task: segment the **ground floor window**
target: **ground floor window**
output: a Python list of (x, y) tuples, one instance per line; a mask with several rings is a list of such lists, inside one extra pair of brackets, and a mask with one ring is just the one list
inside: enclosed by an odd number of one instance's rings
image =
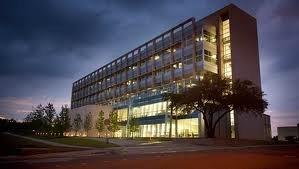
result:
[[(177, 128), (175, 120), (173, 120), (172, 125), (172, 137), (176, 137), (176, 130), (177, 132), (177, 137), (183, 138), (187, 137), (191, 138), (193, 137), (197, 137), (199, 136), (198, 127), (198, 118), (190, 118), (186, 119), (179, 119), (177, 122)], [(139, 127), (139, 131), (135, 133), (133, 133), (134, 137), (169, 137), (170, 124), (171, 123), (167, 122), (166, 123), (152, 124), (140, 125)], [(122, 126), (118, 132), (116, 132), (116, 136), (119, 137), (132, 137), (132, 133), (128, 133), (126, 126)]]

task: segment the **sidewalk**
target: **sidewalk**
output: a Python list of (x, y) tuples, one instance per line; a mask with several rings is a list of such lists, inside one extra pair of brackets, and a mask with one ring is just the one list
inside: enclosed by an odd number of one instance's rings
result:
[[(143, 145), (147, 143), (149, 143), (149, 141), (134, 140), (125, 138), (109, 138), (109, 142), (117, 145), (123, 147), (133, 147)], [(97, 140), (99, 141), (106, 142), (106, 138), (89, 137), (86, 138), (88, 139)]]

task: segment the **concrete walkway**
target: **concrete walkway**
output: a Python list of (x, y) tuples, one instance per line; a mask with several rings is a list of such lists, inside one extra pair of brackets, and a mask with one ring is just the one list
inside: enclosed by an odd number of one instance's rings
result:
[[(138, 146), (145, 145), (151, 142), (147, 141), (137, 140), (135, 140), (124, 138), (109, 138), (109, 143), (112, 143), (122, 147), (133, 147)], [(99, 141), (106, 142), (106, 138), (89, 137), (86, 138), (88, 139), (97, 140)]]

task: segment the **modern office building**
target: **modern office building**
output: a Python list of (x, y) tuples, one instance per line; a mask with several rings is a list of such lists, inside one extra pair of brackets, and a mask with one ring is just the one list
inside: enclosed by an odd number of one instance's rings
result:
[[(217, 73), (232, 79), (247, 79), (253, 81), (257, 86), (261, 87), (256, 19), (234, 5), (231, 4), (199, 20), (192, 17), (139, 46), (73, 83), (71, 104), (72, 114), (91, 112), (95, 115), (102, 109), (116, 111), (122, 126), (117, 135), (123, 137), (130, 136), (127, 131), (128, 119), (132, 116), (136, 117), (140, 126), (136, 136), (143, 137), (168, 137), (170, 125), (169, 120), (169, 112), (167, 108), (168, 103), (162, 99), (161, 94), (167, 92), (177, 93), (193, 86), (198, 79), (206, 72)], [(217, 127), (216, 137), (254, 139), (267, 139), (271, 137), (270, 117), (266, 115), (256, 116), (232, 112), (223, 119)], [(194, 112), (179, 117), (177, 131), (173, 131), (173, 137), (204, 137), (204, 126), (201, 114)], [(96, 129), (90, 135), (97, 135)], [(175, 130), (174, 123), (172, 129)]]

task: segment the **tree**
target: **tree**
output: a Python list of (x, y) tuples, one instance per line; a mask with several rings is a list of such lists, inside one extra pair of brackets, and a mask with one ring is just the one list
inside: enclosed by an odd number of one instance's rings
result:
[(120, 129), (119, 125), (117, 112), (111, 112), (109, 115), (109, 122), (108, 131), (112, 132), (113, 134), (113, 138), (115, 133), (115, 132), (119, 130)]
[(77, 136), (77, 132), (81, 129), (82, 120), (80, 114), (77, 113), (75, 116), (73, 123), (74, 128), (75, 132), (76, 137)]
[[(169, 101), (168, 107), (170, 110), (170, 118), (169, 116), (170, 121), (169, 134), (169, 138), (171, 138), (172, 134), (172, 121), (174, 116), (173, 111), (174, 111), (178, 112), (177, 111), (180, 107), (181, 105), (179, 103), (181, 99), (183, 96), (182, 94), (170, 93), (164, 93), (162, 96), (164, 101)], [(177, 113), (175, 116), (175, 136), (177, 137), (178, 133), (177, 135)]]
[(87, 136), (89, 130), (92, 128), (92, 123), (91, 125), (92, 120), (92, 116), (90, 111), (85, 117), (84, 124), (83, 126)]
[(69, 108), (68, 110), (67, 106), (62, 106), (61, 109), (61, 111), (58, 116), (57, 115), (54, 121), (55, 131), (59, 133), (60, 136), (62, 136), (64, 132), (68, 131), (71, 127), (69, 113)]
[(135, 117), (131, 117), (129, 120), (129, 130), (132, 135), (132, 139), (134, 137), (134, 133), (138, 131), (139, 129), (139, 125), (138, 121)]
[[(104, 112), (101, 110), (98, 115), (98, 118), (96, 124), (96, 129), (97, 129), (99, 133), (104, 131), (105, 129), (104, 120), (105, 120), (104, 116)], [(100, 138), (100, 133), (99, 136)]]
[(54, 107), (53, 104), (49, 103), (48, 102), (47, 106), (44, 107), (44, 113), (45, 125), (45, 129), (48, 133), (53, 132), (54, 126), (54, 119), (56, 112)]
[(46, 126), (45, 128), (46, 121), (44, 117), (45, 111), (44, 107), (40, 104), (36, 107), (33, 107), (32, 113), (31, 111), (25, 118), (25, 122), (26, 122), (30, 123), (31, 127), (37, 131), (41, 132), (45, 132), (45, 130)]
[(259, 87), (255, 86), (251, 81), (245, 80), (243, 81), (239, 80), (233, 81), (232, 85), (230, 79), (224, 78), (217, 74), (207, 73), (202, 80), (198, 81), (196, 85), (189, 89), (184, 92), (182, 97), (178, 100), (177, 105), (181, 111), (191, 113), (192, 111), (196, 111), (202, 114), (205, 126), (206, 136), (210, 138), (215, 137), (215, 129), (220, 120), (224, 117), (229, 113), (233, 111), (236, 113), (251, 113), (262, 114), (268, 105), (267, 101), (263, 99), (264, 94)]

